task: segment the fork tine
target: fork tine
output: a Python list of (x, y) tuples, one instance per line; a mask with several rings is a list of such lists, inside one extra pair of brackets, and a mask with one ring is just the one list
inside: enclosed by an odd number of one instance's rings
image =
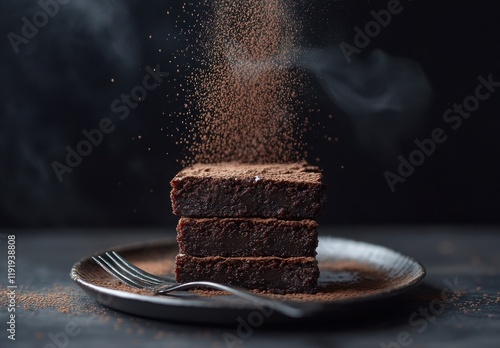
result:
[(141, 269), (133, 265), (126, 260), (117, 253), (115, 252), (107, 252), (106, 254), (109, 258), (113, 260), (115, 264), (121, 268), (126, 272), (132, 276), (141, 280), (150, 285), (154, 285), (166, 282), (164, 280)]
[(134, 272), (130, 271), (126, 266), (122, 265), (120, 261), (115, 259), (108, 251), (101, 257), (107, 260), (108, 264), (112, 265), (117, 272), (122, 276), (132, 281), (139, 286), (143, 287), (141, 288), (150, 287), (157, 284), (149, 280), (146, 280), (141, 277), (137, 276)]
[(120, 272), (108, 262), (105, 258), (101, 256), (96, 256), (98, 257), (92, 257), (95, 262), (111, 275), (117, 278), (128, 285), (137, 288), (143, 288), (144, 286), (124, 275)]

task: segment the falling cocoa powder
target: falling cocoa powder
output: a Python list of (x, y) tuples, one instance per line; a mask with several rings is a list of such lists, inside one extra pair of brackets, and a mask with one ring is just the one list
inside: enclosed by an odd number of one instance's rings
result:
[(227, 162), (234, 161), (255, 163), (292, 162), (302, 159), (301, 129), (296, 112), (300, 105), (298, 97), (301, 87), (301, 73), (293, 67), (298, 50), (297, 42), (300, 26), (294, 17), (291, 5), (283, 0), (205, 0), (210, 10), (205, 17), (199, 43), (201, 51), (197, 58), (199, 68), (195, 69), (189, 79), (190, 83), (186, 115), (190, 130), (182, 142), (187, 146), (189, 154), (183, 164)]

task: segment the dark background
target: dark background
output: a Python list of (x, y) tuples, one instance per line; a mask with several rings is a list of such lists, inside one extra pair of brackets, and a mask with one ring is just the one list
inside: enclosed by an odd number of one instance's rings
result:
[[(190, 53), (185, 53), (187, 34), (182, 34), (194, 19), (181, 10), (182, 2), (167, 1), (73, 0), (61, 6), (59, 11), (16, 55), (7, 37), (10, 32), (21, 33), (23, 15), (30, 20), (40, 8), (36, 1), (8, 0), (1, 3), (0, 26), (3, 37), (0, 55), (0, 227), (81, 227), (172, 226), (177, 218), (170, 213), (169, 180), (181, 169), (182, 147), (178, 145), (180, 121), (175, 115), (184, 105), (181, 85), (189, 70)], [(296, 1), (296, 10), (303, 25), (301, 68), (307, 71), (309, 83), (303, 92), (306, 105), (320, 111), (309, 114), (314, 128), (307, 134), (309, 159), (314, 164), (319, 157), (329, 189), (329, 206), (320, 221), (332, 224), (423, 224), (448, 223), (487, 224), (498, 223), (499, 171), (500, 91), (494, 94), (454, 132), (443, 120), (443, 114), (448, 108), (474, 93), (480, 75), (500, 82), (500, 36), (499, 5), (494, 3), (401, 0), (404, 10), (348, 64), (339, 53), (340, 42), (353, 43), (355, 25), (363, 28), (372, 18), (369, 11), (386, 9), (388, 1), (312, 1)], [(82, 130), (96, 128), (103, 117), (111, 117), (117, 128), (60, 184), (51, 166), (54, 161), (64, 162), (67, 144), (74, 148), (83, 139)], [(449, 137), (405, 183), (397, 184), (395, 193), (391, 192), (383, 175), (387, 170), (396, 173), (400, 154), (406, 158), (415, 149), (414, 140), (428, 138), (436, 127), (445, 128)], [(142, 82), (146, 67), (158, 65), (171, 74), (122, 122), (109, 110), (112, 102)]]

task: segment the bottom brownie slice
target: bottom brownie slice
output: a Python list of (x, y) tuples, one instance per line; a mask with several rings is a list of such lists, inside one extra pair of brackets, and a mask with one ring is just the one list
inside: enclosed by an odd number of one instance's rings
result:
[(216, 256), (212, 257), (196, 257), (180, 253), (176, 258), (176, 282), (183, 283), (193, 281), (211, 281), (229, 284), (246, 288), (282, 294), (289, 293), (315, 293), (317, 289), (317, 283), (319, 276), (318, 263), (314, 257), (293, 257), (289, 258), (269, 257), (239, 257), (229, 258)]

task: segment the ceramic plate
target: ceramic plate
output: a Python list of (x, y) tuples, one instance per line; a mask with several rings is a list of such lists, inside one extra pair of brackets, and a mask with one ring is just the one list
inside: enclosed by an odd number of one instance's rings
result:
[[(315, 307), (307, 319), (321, 318), (334, 313), (353, 316), (362, 315), (370, 305), (377, 304), (391, 305), (394, 297), (407, 291), (421, 282), (425, 275), (425, 270), (420, 263), (409, 257), (384, 247), (357, 241), (329, 237), (320, 239), (317, 251), (320, 271), (319, 290), (315, 295), (266, 295), (278, 301), (291, 301), (294, 305)], [(155, 319), (190, 323), (237, 324), (237, 318), (264, 318), (266, 323), (278, 323), (305, 320), (289, 318), (279, 313), (262, 311), (255, 304), (223, 293), (196, 291), (180, 291), (167, 296), (157, 296), (137, 291), (118, 282), (98, 266), (90, 256), (76, 263), (71, 270), (71, 277), (87, 294), (108, 307), (127, 313)], [(173, 274), (177, 244), (175, 239), (170, 239), (151, 242), (121, 246), (111, 249), (118, 252), (129, 261), (151, 273), (162, 275)]]

